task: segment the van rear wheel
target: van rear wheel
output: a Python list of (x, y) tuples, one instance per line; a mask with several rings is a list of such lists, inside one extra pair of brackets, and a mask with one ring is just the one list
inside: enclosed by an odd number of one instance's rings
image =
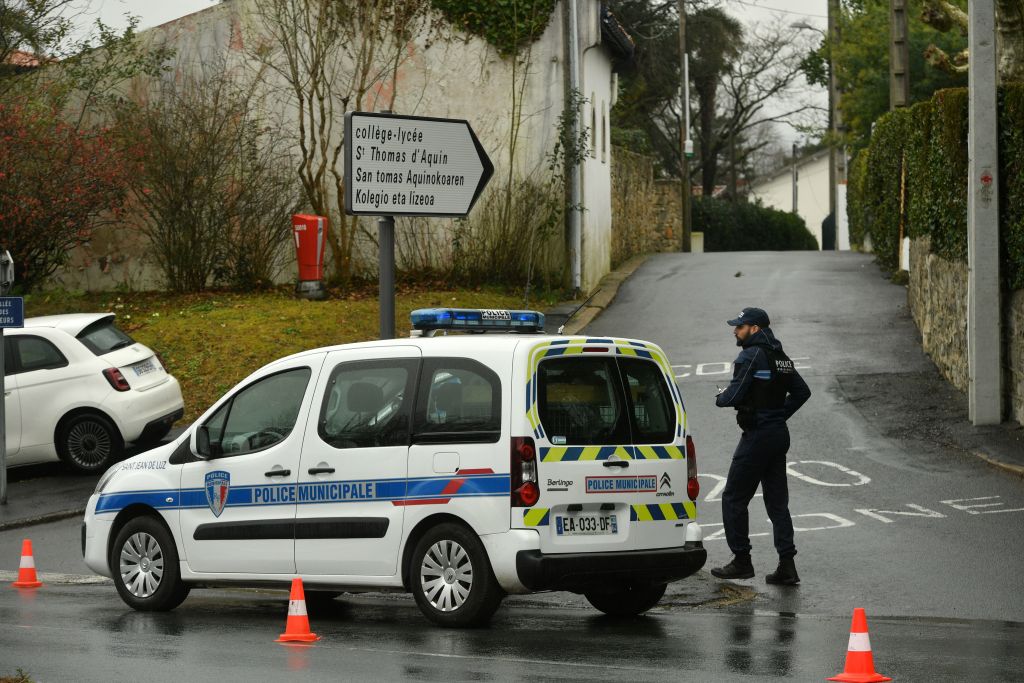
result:
[(641, 584), (633, 586), (627, 586), (619, 588), (588, 591), (583, 593), (590, 604), (607, 615), (617, 617), (629, 617), (641, 614), (656, 606), (667, 590), (667, 584)]
[(488, 621), (500, 605), (504, 594), (493, 574), (483, 545), (474, 532), (458, 524), (445, 523), (430, 530), (417, 543), (411, 559), (410, 583), (415, 600), (425, 616), (436, 624), (449, 627), (465, 627), (482, 625)]

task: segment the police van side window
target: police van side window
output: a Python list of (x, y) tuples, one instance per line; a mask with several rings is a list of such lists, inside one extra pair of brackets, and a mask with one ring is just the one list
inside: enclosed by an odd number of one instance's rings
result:
[(297, 368), (272, 375), (257, 381), (241, 390), (205, 423), (210, 437), (211, 448), (214, 454), (226, 457), (246, 454), (268, 448), (285, 439), (294, 428), (311, 374), (310, 368)]
[(494, 443), (499, 440), (501, 429), (501, 383), (497, 374), (479, 362), (469, 359), (435, 359), (425, 359), (421, 373), (415, 413), (414, 443)]
[(325, 443), (339, 449), (407, 445), (409, 441), (409, 417), (413, 382), (418, 368), (418, 360), (395, 359), (384, 361), (358, 361), (339, 364), (333, 371), (327, 385), (318, 423), (318, 434)]
[(569, 358), (555, 358), (542, 361), (538, 371), (538, 408), (542, 426), (552, 443), (558, 445), (609, 445), (630, 443), (629, 424), (618, 370), (613, 358), (587, 358), (577, 356)]
[(656, 444), (672, 442), (675, 434), (675, 410), (662, 371), (655, 363), (643, 359), (620, 358), (618, 361), (622, 372), (632, 419), (633, 444)]

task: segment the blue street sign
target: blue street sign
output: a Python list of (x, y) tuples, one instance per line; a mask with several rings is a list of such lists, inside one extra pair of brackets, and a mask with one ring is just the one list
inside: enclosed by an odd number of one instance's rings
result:
[(24, 327), (24, 299), (21, 297), (0, 297), (0, 328), (20, 328)]

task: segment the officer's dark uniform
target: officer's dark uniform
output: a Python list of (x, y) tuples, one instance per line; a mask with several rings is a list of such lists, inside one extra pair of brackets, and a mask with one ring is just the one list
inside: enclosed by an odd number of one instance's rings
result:
[(761, 484), (765, 507), (773, 526), (774, 544), (780, 558), (779, 569), (766, 577), (770, 583), (794, 584), (799, 582), (793, 559), (796, 553), (792, 520), (789, 512), (786, 461), (790, 438), (786, 422), (810, 397), (811, 392), (769, 328), (769, 318), (762, 309), (746, 308), (738, 318), (727, 321), (731, 326), (756, 325), (762, 329), (739, 343), (743, 348), (736, 360), (731, 384), (715, 399), (718, 407), (735, 407), (737, 421), (743, 433), (734, 453), (722, 499), (723, 521), (727, 542), (735, 557), (729, 565), (711, 571), (720, 578), (751, 578), (754, 574), (751, 561), (747, 506)]

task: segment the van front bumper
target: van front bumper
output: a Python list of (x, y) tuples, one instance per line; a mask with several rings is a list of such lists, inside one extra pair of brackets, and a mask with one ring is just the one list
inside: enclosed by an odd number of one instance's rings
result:
[(516, 566), (520, 581), (532, 591), (555, 590), (582, 592), (592, 587), (607, 586), (611, 584), (661, 584), (683, 579), (695, 573), (703, 567), (708, 557), (701, 541), (689, 541), (682, 547), (652, 550), (594, 553), (545, 554), (538, 550), (524, 550), (517, 553)]

